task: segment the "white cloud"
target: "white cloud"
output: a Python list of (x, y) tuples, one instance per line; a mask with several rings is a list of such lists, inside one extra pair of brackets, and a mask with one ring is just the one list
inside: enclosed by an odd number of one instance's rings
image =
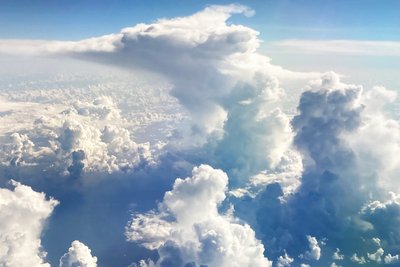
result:
[(278, 259), (277, 263), (277, 267), (280, 267), (291, 266), (291, 265), (294, 261), (294, 259), (287, 255), (287, 254), (286, 252), (283, 256), (279, 256)]
[(400, 56), (400, 42), (394, 41), (369, 41), (347, 40), (304, 40), (288, 39), (290, 40), (285, 40), (270, 42), (265, 42), (263, 49), (270, 51), (270, 53), (304, 54), (320, 54), (326, 56), (327, 54), (342, 55), (380, 56)]
[(59, 201), (52, 199), (46, 199), (45, 193), (39, 193), (32, 190), (31, 187), (12, 181), (13, 190), (0, 188), (0, 265), (12, 267), (30, 266), (34, 267), (41, 266), (51, 267), (45, 262), (46, 252), (42, 249), (40, 240), (45, 223)]
[(361, 257), (356, 254), (358, 253), (354, 253), (350, 259), (353, 262), (359, 264), (363, 264), (367, 263), (367, 262), (364, 257), (365, 256), (361, 256)]
[[(161, 19), (149, 24), (141, 24), (123, 29), (120, 33), (74, 42), (62, 42), (43, 44), (41, 53), (47, 51), (54, 56), (66, 56), (123, 67), (129, 70), (146, 69), (164, 76), (173, 84), (171, 93), (190, 114), (191, 121), (178, 129), (176, 138), (171, 138), (170, 146), (178, 150), (209, 144), (216, 144), (210, 152), (213, 165), (221, 166), (232, 174), (230, 179), (235, 179), (238, 186), (261, 187), (274, 182), (279, 182), (285, 187), (285, 193), (292, 193), (299, 184), (298, 178), (302, 169), (300, 156), (291, 147), (293, 133), (290, 124), (290, 116), (286, 115), (287, 102), (296, 101), (302, 87), (309, 78), (319, 77), (320, 73), (295, 73), (271, 64), (269, 59), (257, 52), (260, 41), (256, 31), (248, 27), (232, 24), (227, 21), (232, 14), (239, 13), (250, 15), (253, 11), (242, 5), (230, 5), (226, 6), (210, 6), (201, 11), (190, 16), (170, 19)], [(132, 166), (131, 162), (115, 162), (108, 152), (99, 153), (105, 149), (91, 149), (98, 152), (92, 157), (84, 150), (86, 157), (83, 162), (93, 157), (93, 162), (84, 164), (85, 169), (94, 164), (98, 164), (95, 169), (108, 169), (112, 171), (124, 165)], [(297, 93), (286, 94), (281, 85), (286, 81), (295, 81)], [(101, 110), (83, 105), (78, 111), (81, 116), (90, 111), (94, 115)], [(97, 132), (89, 132), (88, 140), (96, 139)], [(94, 143), (88, 141), (87, 151), (89, 147), (96, 147)], [(252, 182), (248, 183), (250, 177), (255, 177)], [(78, 136), (80, 132), (77, 126), (76, 132)], [(233, 158), (228, 158), (225, 154), (230, 154)], [(117, 160), (124, 157), (118, 154)], [(81, 125), (85, 130), (87, 125)]]
[(67, 250), (69, 251), (63, 255), (60, 260), (60, 267), (97, 267), (97, 258), (91, 255), (91, 250), (84, 244), (77, 240), (76, 240), (71, 243), (71, 247)]
[(319, 247), (318, 240), (314, 237), (308, 235), (307, 238), (307, 239), (309, 243), (309, 248), (310, 250), (305, 252), (305, 258), (308, 259), (315, 260), (319, 260), (321, 256), (321, 248)]
[(382, 257), (384, 253), (384, 250), (382, 248), (378, 248), (376, 252), (374, 253), (367, 253), (367, 255), (369, 259), (378, 263), (380, 263), (382, 261)]
[(372, 238), (372, 240), (376, 245), (381, 246), (381, 240), (378, 238)]
[[(228, 24), (227, 20), (233, 13), (242, 13), (249, 15), (253, 12), (247, 7), (239, 5), (230, 5), (226, 6), (210, 6), (203, 10), (190, 16), (171, 19), (162, 19), (150, 24), (139, 24), (133, 27), (123, 29), (120, 33), (74, 42), (48, 44), (48, 48), (53, 51), (55, 55), (62, 54), (87, 60), (111, 64), (130, 69), (144, 68), (166, 76), (173, 84), (172, 95), (178, 98), (180, 102), (191, 114), (193, 126), (188, 129), (190, 140), (180, 140), (180, 143), (203, 144), (210, 135), (215, 138), (220, 138), (224, 133), (223, 127), (229, 116), (230, 110), (237, 105), (236, 101), (253, 101), (255, 97), (269, 101), (283, 99), (283, 91), (276, 83), (273, 76), (282, 77), (286, 79), (303, 80), (320, 75), (316, 73), (295, 73), (270, 64), (268, 58), (255, 51), (259, 45), (258, 33), (252, 29), (241, 25)], [(241, 86), (246, 86), (240, 93), (245, 97), (250, 92), (249, 99), (232, 99), (231, 93)], [(275, 105), (270, 107), (270, 111), (274, 110)], [(250, 104), (249, 109), (256, 107)]]
[(387, 264), (392, 264), (396, 263), (400, 261), (400, 256), (398, 255), (394, 255), (392, 256), (389, 252), (384, 258), (384, 262)]
[(344, 259), (344, 255), (342, 254), (340, 254), (340, 250), (337, 248), (332, 257), (332, 259), (337, 260), (342, 260)]
[[(119, 109), (111, 98), (103, 96), (87, 102), (79, 100), (70, 105), (52, 104), (42, 104), (26, 102), (22, 103), (2, 100), (3, 105), (1, 109), (9, 115), (0, 118), (4, 125), (14, 125), (10, 121), (20, 121), (17, 125), (10, 127), (3, 126), (0, 133), (2, 139), (0, 157), (0, 164), (5, 168), (19, 167), (26, 170), (28, 174), (40, 176), (42, 171), (50, 170), (62, 176), (78, 177), (85, 172), (104, 172), (109, 173), (119, 171), (129, 171), (140, 165), (155, 164), (149, 143), (138, 143), (134, 142), (130, 132), (125, 128), (126, 119), (121, 116)], [(32, 174), (33, 169), (37, 170)]]
[[(230, 174), (233, 196), (255, 195), (274, 183), (279, 183), (288, 202), (265, 203), (272, 231), (264, 224), (257, 225), (266, 244), (277, 246), (275, 257), (284, 265), (292, 259), (287, 255), (282, 256), (284, 247), (292, 241), (301, 243), (305, 235), (323, 232), (335, 237), (347, 230), (348, 221), (368, 225), (363, 230), (373, 231), (381, 227), (370, 218), (383, 218), (380, 214), (389, 215), (387, 207), (398, 208), (398, 201), (386, 202), (381, 200), (371, 201), (357, 214), (366, 199), (374, 199), (378, 190), (375, 179), (383, 189), (398, 188), (400, 129), (398, 122), (388, 119), (382, 111), (386, 103), (394, 102), (395, 94), (379, 86), (365, 92), (361, 86), (343, 84), (335, 73), (295, 73), (271, 64), (268, 58), (256, 52), (260, 42), (257, 32), (247, 27), (231, 24), (226, 20), (234, 13), (252, 14), (248, 8), (237, 5), (223, 6), (211, 6), (191, 16), (172, 19), (162, 19), (150, 24), (141, 24), (125, 29), (118, 33), (76, 42), (28, 42), (15, 49), (16, 54), (28, 45), (27, 53), (47, 53), (56, 57), (66, 56), (114, 65), (134, 72), (138, 68), (150, 70), (166, 77), (173, 85), (171, 93), (190, 114), (191, 121), (164, 135), (170, 142), (166, 147), (188, 161), (186, 165), (203, 161), (222, 168)], [(25, 91), (24, 95), (14, 96), (15, 90), (8, 96), (16, 101), (1, 100), (0, 137), (0, 161), (5, 170), (13, 174), (30, 173), (38, 177), (45, 174), (56, 177), (78, 177), (92, 172), (96, 180), (104, 174), (131, 170), (156, 161), (155, 148), (145, 142), (139, 143), (133, 137), (133, 124), (141, 126), (144, 139), (152, 137), (145, 127), (156, 121), (162, 123), (169, 118), (176, 121), (184, 112), (171, 116), (180, 107), (176, 102), (167, 114), (153, 113), (152, 101), (142, 96), (136, 109), (143, 110), (136, 118), (122, 116), (118, 100), (130, 94), (121, 95), (112, 86), (103, 90), (118, 97), (95, 97), (84, 94), (74, 95), (80, 101), (68, 102), (68, 94), (58, 96), (54, 89), (49, 93)], [(192, 262), (214, 266), (269, 266), (270, 262), (263, 256), (264, 247), (255, 237), (254, 230), (234, 217), (233, 212), (225, 214), (218, 210), (226, 197), (227, 176), (204, 165), (195, 169), (191, 178), (177, 180), (172, 191), (167, 192), (158, 210), (136, 215), (127, 228), (127, 237), (149, 249), (157, 249), (160, 256), (159, 262), (140, 262), (139, 266), (155, 266), (163, 263), (177, 266)], [(340, 42), (309, 43), (296, 41), (279, 45), (302, 51), (321, 52), (363, 54), (385, 53), (398, 54), (394, 43), (380, 43), (383, 51), (376, 51), (372, 44)], [(322, 243), (311, 235), (307, 237), (309, 249), (304, 255), (307, 260), (320, 260)], [(258, 218), (242, 217), (253, 223), (262, 219), (263, 203), (256, 203), (255, 208), (244, 202), (242, 209)], [(298, 227), (296, 203), (306, 204), (310, 217)], [(309, 90), (302, 95), (298, 115), (292, 120), (294, 106), (302, 89)], [(17, 42), (11, 41), (0, 46), (0, 51), (9, 53)], [(297, 90), (285, 91), (283, 86), (292, 81)], [(365, 258), (354, 254), (351, 260), (366, 264)], [(337, 249), (333, 257), (338, 260), (344, 258)], [(384, 228), (398, 234), (392, 224)], [(304, 88), (305, 80), (317, 78)], [(376, 260), (384, 255), (367, 254)], [(339, 244), (329, 244), (330, 248), (343, 247)], [(292, 147), (293, 139), (301, 152)], [(292, 221), (286, 218), (291, 214), (295, 214)], [(383, 245), (389, 242), (380, 236)], [(276, 230), (277, 222), (282, 228)], [(331, 229), (340, 229), (338, 234)]]
[(391, 118), (385, 111), (385, 106), (393, 102), (396, 98), (396, 92), (388, 90), (382, 87), (375, 87), (369, 90), (365, 90), (362, 95), (360, 101), (364, 106), (365, 111), (362, 114), (362, 118), (361, 127), (349, 135), (345, 136), (346, 141), (349, 143), (352, 149), (357, 156), (357, 163), (360, 174), (366, 177), (376, 176), (378, 185), (388, 191), (392, 191), (397, 189), (399, 184), (397, 177), (400, 172), (398, 154), (400, 151), (400, 126), (399, 122)]
[(158, 211), (154, 211), (146, 214), (139, 214), (135, 216), (127, 227), (126, 233), (128, 240), (135, 241), (151, 249), (157, 248), (160, 258), (157, 262), (157, 266), (163, 266), (168, 263), (174, 262), (174, 266), (182, 266), (187, 263), (205, 264), (209, 266), (271, 266), (271, 262), (263, 256), (264, 247), (255, 237), (254, 231), (247, 225), (241, 223), (229, 214), (224, 215), (218, 212), (218, 207), (225, 198), (227, 187), (228, 178), (224, 172), (212, 168), (206, 165), (202, 165), (193, 169), (192, 177), (176, 180), (171, 191), (166, 192), (162, 203), (160, 203)]

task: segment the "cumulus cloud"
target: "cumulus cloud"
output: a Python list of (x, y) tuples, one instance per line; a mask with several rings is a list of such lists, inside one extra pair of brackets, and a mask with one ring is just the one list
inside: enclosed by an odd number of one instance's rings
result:
[(77, 240), (76, 240), (71, 243), (71, 247), (67, 250), (69, 251), (63, 255), (60, 260), (60, 267), (96, 267), (97, 265), (97, 258), (91, 255), (91, 250), (84, 244)]
[(393, 264), (399, 262), (400, 258), (400, 256), (398, 255), (396, 255), (392, 256), (389, 252), (384, 258), (384, 262), (387, 264)]
[(342, 254), (340, 254), (340, 249), (337, 248), (332, 257), (332, 259), (337, 260), (342, 260), (344, 259), (344, 255)]
[(291, 266), (291, 263), (293, 263), (294, 259), (288, 256), (286, 252), (283, 256), (279, 256), (277, 263), (277, 267), (280, 267)]
[[(190, 16), (170, 19), (161, 19), (151, 24), (139, 24), (133, 27), (123, 29), (120, 33), (74, 42), (49, 43), (42, 48), (56, 56), (61, 55), (123, 67), (129, 70), (146, 69), (165, 76), (173, 85), (171, 93), (190, 114), (191, 122), (179, 128), (176, 137), (170, 140), (171, 146), (179, 149), (208, 144), (204, 151), (191, 151), (194, 157), (203, 156), (202, 161), (227, 170), (236, 187), (244, 187), (248, 190), (276, 182), (283, 184), (285, 193), (292, 193), (299, 184), (298, 179), (302, 170), (300, 155), (290, 147), (293, 134), (290, 125), (290, 117), (283, 110), (288, 99), (295, 99), (294, 94), (287, 95), (281, 86), (282, 80), (296, 80), (299, 88), (311, 77), (318, 77), (319, 73), (295, 73), (271, 64), (269, 58), (260, 54), (256, 50), (259, 45), (258, 32), (245, 26), (231, 24), (227, 21), (233, 13), (241, 13), (251, 16), (252, 10), (242, 5), (230, 5), (226, 6), (210, 6), (201, 11)], [(76, 162), (70, 169), (75, 173), (80, 173), (80, 168), (87, 168), (91, 164), (84, 163), (91, 158), (85, 151), (86, 158), (80, 163)], [(104, 154), (95, 156), (108, 162), (101, 165), (112, 170), (117, 167), (113, 157), (109, 158)], [(80, 115), (102, 111), (93, 107), (81, 107), (77, 110)]]
[(366, 262), (365, 258), (363, 257), (365, 256), (360, 256), (362, 257), (358, 256), (355, 252), (351, 257), (352, 258), (350, 258), (352, 262), (359, 264), (365, 264)]
[[(101, 97), (89, 102), (78, 101), (72, 106), (66, 106), (50, 104), (44, 109), (39, 109), (39, 105), (34, 103), (23, 104), (4, 100), (3, 110), (9, 108), (10, 114), (0, 120), (5, 122), (13, 120), (20, 120), (19, 128), (9, 129), (3, 129), (0, 156), (0, 163), (5, 172), (14, 172), (17, 178), (24, 168), (27, 173), (31, 172), (38, 176), (44, 171), (50, 171), (64, 177), (78, 178), (85, 172), (104, 172), (109, 173), (119, 171), (129, 171), (137, 167), (154, 164), (154, 160), (149, 143), (138, 144), (132, 140), (131, 133), (124, 127), (125, 119), (121, 117), (120, 111), (110, 97)], [(24, 118), (23, 114), (30, 114)]]
[(160, 257), (154, 266), (195, 266), (203, 264), (209, 266), (271, 266), (271, 262), (263, 256), (264, 246), (256, 239), (254, 231), (247, 224), (243, 224), (231, 215), (219, 213), (218, 208), (226, 196), (228, 178), (225, 173), (206, 165), (202, 165), (193, 169), (192, 177), (176, 180), (172, 190), (165, 193), (164, 198), (157, 211), (153, 211), (146, 214), (139, 214), (135, 216), (127, 227), (126, 233), (128, 240), (138, 242), (150, 249), (157, 249)]
[(399, 163), (395, 155), (398, 153), (400, 145), (400, 127), (399, 122), (389, 117), (384, 107), (396, 100), (396, 93), (381, 87), (375, 87), (363, 93), (362, 100), (365, 106), (365, 112), (362, 113), (362, 125), (352, 134), (346, 137), (352, 149), (357, 156), (357, 162), (358, 168), (363, 174), (377, 177), (378, 186), (383, 188), (388, 191), (395, 191), (398, 186), (396, 177), (399, 172)]
[[(321, 78), (311, 82), (309, 88), (301, 96), (298, 115), (293, 118), (292, 123), (295, 132), (294, 143), (302, 155), (303, 171), (300, 180), (300, 185), (293, 194), (283, 199), (282, 185), (268, 185), (265, 190), (252, 200), (235, 204), (242, 217), (247, 218), (262, 235), (263, 244), (269, 248), (265, 254), (270, 258), (278, 258), (285, 249), (291, 255), (304, 255), (295, 261), (298, 265), (304, 260), (319, 259), (322, 264), (330, 265), (332, 261), (332, 253), (335, 260), (342, 260), (344, 266), (356, 261), (361, 264), (373, 259), (378, 261), (383, 259), (383, 253), (370, 253), (376, 250), (376, 242), (378, 237), (383, 250), (395, 253), (398, 248), (393, 241), (398, 239), (397, 230), (393, 228), (388, 218), (395, 219), (398, 207), (396, 194), (392, 194), (389, 200), (384, 200), (385, 191), (380, 184), (385, 173), (380, 171), (369, 173), (363, 171), (368, 163), (362, 160), (359, 146), (354, 145), (355, 135), (370, 122), (369, 118), (377, 115), (373, 111), (377, 106), (379, 110), (384, 105), (380, 103), (393, 99), (393, 94), (382, 88), (374, 88), (366, 91), (360, 86), (344, 84), (334, 73), (329, 73)], [(383, 97), (374, 97), (374, 103), (369, 104), (369, 94), (377, 94)], [(317, 240), (320, 240), (327, 253), (322, 253)], [(379, 157), (376, 152), (369, 150), (370, 157)], [(254, 222), (252, 213), (250, 207), (256, 209)], [(310, 246), (308, 253), (303, 254), (306, 246)], [(386, 115), (379, 111), (381, 118), (387, 119)], [(368, 132), (363, 132), (363, 138), (368, 138)], [(375, 168), (379, 167), (369, 161)]]
[(309, 243), (309, 246), (310, 250), (305, 252), (305, 258), (313, 260), (319, 260), (321, 256), (321, 249), (319, 246), (318, 241), (315, 237), (309, 236), (307, 236), (307, 239)]
[[(286, 80), (296, 80), (301, 84), (311, 77), (320, 76), (315, 73), (297, 73), (288, 71), (271, 64), (269, 59), (256, 51), (259, 44), (258, 33), (252, 29), (244, 26), (231, 24), (226, 22), (232, 14), (238, 13), (251, 14), (251, 9), (240, 5), (210, 6), (201, 11), (190, 16), (171, 19), (162, 19), (150, 24), (139, 24), (133, 27), (123, 29), (120, 33), (71, 43), (49, 44), (55, 54), (76, 57), (81, 59), (115, 65), (131, 70), (145, 68), (165, 76), (173, 85), (171, 93), (190, 113), (191, 122), (179, 128), (176, 137), (170, 143), (178, 149), (208, 144), (208, 154), (204, 156), (204, 161), (226, 170), (232, 178), (237, 181), (237, 186), (245, 186), (251, 176), (257, 176), (256, 182), (250, 182), (249, 186), (279, 182), (285, 185), (285, 192), (293, 192), (301, 170), (299, 157), (294, 150), (289, 149), (293, 135), (290, 125), (290, 118), (283, 110), (285, 101), (293, 96), (287, 96), (281, 86), (279, 78)], [(204, 154), (203, 151), (196, 151), (192, 154)], [(283, 168), (289, 171), (280, 176)]]
[(0, 191), (0, 265), (13, 267), (22, 266), (50, 266), (46, 261), (46, 252), (42, 249), (41, 242), (41, 235), (46, 222), (58, 202), (53, 199), (47, 199), (44, 193), (40, 193), (33, 191), (31, 187), (12, 181), (12, 190), (1, 188)]
[(382, 257), (384, 253), (384, 250), (381, 248), (380, 248), (374, 253), (368, 253), (367, 255), (369, 259), (378, 263), (380, 263), (382, 261)]
[(174, 87), (172, 92), (191, 113), (196, 131), (201, 135), (214, 133), (218, 135), (222, 134), (222, 126), (227, 117), (226, 111), (215, 99), (225, 96), (236, 81), (229, 81), (227, 73), (232, 64), (224, 62), (237, 53), (242, 54), (254, 51), (258, 45), (257, 32), (247, 27), (236, 25), (229, 25), (225, 23), (232, 13), (250, 13), (249, 9), (243, 6), (235, 5), (228, 6), (211, 6), (191, 16), (171, 19), (163, 19), (149, 25), (139, 24), (133, 27), (123, 29), (120, 33), (81, 41), (74, 43), (66, 43), (56, 47), (55, 51), (74, 55), (81, 58), (114, 64), (129, 68), (147, 68), (154, 72), (158, 72), (172, 79)]

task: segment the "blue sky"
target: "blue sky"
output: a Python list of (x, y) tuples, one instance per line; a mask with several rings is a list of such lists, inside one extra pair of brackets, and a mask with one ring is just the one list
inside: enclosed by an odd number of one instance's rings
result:
[[(61, 0), (57, 1), (43, 0), (34, 1), (22, 0), (15, 1), (9, 0), (2, 0), (0, 11), (0, 39), (48, 39), (75, 40), (119, 31), (121, 28), (133, 25), (139, 22), (151, 22), (156, 18), (182, 16), (198, 11), (208, 4), (226, 4), (234, 1), (186, 1), (182, 0), (164, 1), (137, 1), (115, 0), (111, 1), (99, 0)], [(343, 39), (366, 40), (400, 40), (400, 17), (398, 13), (400, 2), (395, 0), (378, 1), (368, 0), (335, 1), (331, 0), (321, 1), (265, 0), (263, 1), (236, 1), (257, 10), (255, 16), (251, 18), (237, 16), (231, 19), (232, 22), (243, 23), (260, 31), (262, 40), (294, 39)]]

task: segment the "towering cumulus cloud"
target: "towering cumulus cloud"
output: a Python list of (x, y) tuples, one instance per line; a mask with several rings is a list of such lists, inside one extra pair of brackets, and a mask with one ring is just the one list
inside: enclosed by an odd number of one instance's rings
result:
[(289, 147), (293, 136), (288, 115), (283, 111), (294, 98), (298, 91), (288, 96), (281, 86), (281, 81), (296, 83), (300, 89), (306, 80), (320, 75), (316, 73), (297, 73), (288, 71), (271, 64), (269, 58), (260, 54), (256, 50), (259, 45), (258, 33), (252, 29), (241, 25), (228, 24), (227, 21), (232, 14), (237, 13), (252, 14), (247, 7), (236, 5), (228, 6), (211, 6), (191, 16), (159, 20), (152, 24), (139, 24), (133, 27), (124, 29), (118, 34), (69, 43), (50, 44), (47, 49), (52, 52), (82, 59), (116, 65), (131, 70), (144, 68), (165, 76), (173, 85), (171, 93), (190, 112), (191, 122), (179, 128), (175, 139), (171, 140), (171, 146), (180, 149), (188, 149), (206, 145), (207, 149), (190, 153), (185, 159), (190, 161), (192, 156), (203, 156), (203, 161), (222, 168), (228, 172), (235, 186), (243, 186), (249, 184), (264, 184), (278, 181), (285, 185), (285, 192), (293, 191), (302, 168), (299, 154)]
[[(376, 108), (371, 104), (369, 95), (382, 95), (381, 99), (377, 97), (374, 102), (390, 100), (392, 95), (381, 88), (374, 88), (366, 92), (359, 86), (342, 84), (335, 74), (329, 74), (319, 80), (311, 83), (310, 90), (303, 93), (300, 100), (299, 113), (292, 121), (296, 135), (293, 142), (303, 156), (304, 170), (301, 179), (301, 185), (295, 193), (283, 203), (276, 200), (283, 193), (270, 185), (258, 200), (263, 202), (257, 214), (259, 227), (264, 235), (264, 245), (270, 248), (269, 253), (281, 253), (284, 248), (289, 255), (300, 255), (299, 261), (313, 262), (319, 260), (321, 265), (327, 265), (333, 260), (341, 261), (346, 267), (354, 262), (372, 265), (382, 262), (385, 249), (397, 251), (398, 234), (387, 222), (398, 219), (395, 211), (389, 221), (387, 216), (388, 209), (398, 210), (397, 194), (391, 193), (391, 199), (384, 202), (372, 199), (385, 199), (385, 191), (380, 181), (391, 181), (395, 177), (387, 177), (386, 171), (365, 172), (366, 162), (361, 161), (367, 150), (370, 157), (375, 157), (377, 152), (367, 146), (360, 147), (355, 135), (368, 128), (376, 116), (380, 116), (381, 121), (389, 120), (383, 115), (369, 111)], [(376, 134), (372, 131), (363, 133), (363, 138)], [(387, 132), (385, 125), (378, 132)], [(309, 251), (302, 252), (309, 242)]]
[(22, 185), (16, 182), (12, 182), (13, 190), (4, 189), (0, 189), (0, 265), (13, 267), (28, 266), (51, 266), (45, 260), (46, 252), (42, 250), (40, 237), (46, 220), (50, 215), (58, 202), (53, 199), (47, 199), (43, 193), (38, 193), (34, 191), (28, 186)]
[(128, 226), (126, 234), (129, 240), (138, 242), (150, 249), (157, 249), (160, 256), (159, 260), (155, 263), (150, 262), (146, 264), (142, 262), (145, 266), (168, 266), (172, 267), (189, 266), (249, 266), (258, 266), (262, 267), (272, 266), (270, 261), (263, 256), (264, 247), (255, 237), (254, 231), (246, 224), (242, 223), (230, 213), (222, 214), (218, 213), (218, 207), (225, 198), (227, 188), (228, 176), (220, 170), (216, 170), (206, 165), (202, 165), (193, 169), (192, 177), (184, 179), (177, 179), (174, 184), (173, 189), (165, 194), (164, 198), (157, 211), (152, 211), (146, 214), (139, 214), (135, 216)]
[(91, 255), (91, 251), (87, 246), (80, 242), (76, 240), (72, 242), (71, 246), (66, 254), (63, 255), (60, 260), (60, 267), (97, 267), (97, 258)]

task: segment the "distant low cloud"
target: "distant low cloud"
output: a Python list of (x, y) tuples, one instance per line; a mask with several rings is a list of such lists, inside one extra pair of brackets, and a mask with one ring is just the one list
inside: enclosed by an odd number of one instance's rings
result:
[(264, 49), (272, 53), (301, 54), (327, 54), (365, 56), (393, 56), (397, 57), (400, 56), (400, 42), (394, 41), (381, 41), (337, 40), (299, 40), (293, 39), (291, 40), (284, 40), (269, 42), (268, 41), (264, 44), (262, 49)]
[[(129, 132), (125, 127), (125, 120), (121, 116), (118, 108), (110, 97), (100, 97), (90, 102), (78, 101), (72, 106), (47, 104), (47, 110), (37, 104), (30, 103), (26, 104), (3, 100), (2, 111), (9, 112), (5, 118), (0, 118), (2, 122), (19, 120), (20, 124), (13, 129), (4, 129), (0, 132), (3, 136), (0, 155), (0, 167), (12, 174), (17, 167), (19, 169), (14, 176), (24, 179), (31, 173), (36, 179), (40, 179), (43, 172), (50, 171), (55, 175), (69, 177), (73, 180), (80, 178), (85, 172), (101, 172), (110, 173), (118, 171), (127, 171), (132, 170), (136, 167), (154, 164), (155, 162), (151, 152), (149, 143), (139, 144), (133, 141)], [(26, 168), (26, 173), (20, 171)]]

